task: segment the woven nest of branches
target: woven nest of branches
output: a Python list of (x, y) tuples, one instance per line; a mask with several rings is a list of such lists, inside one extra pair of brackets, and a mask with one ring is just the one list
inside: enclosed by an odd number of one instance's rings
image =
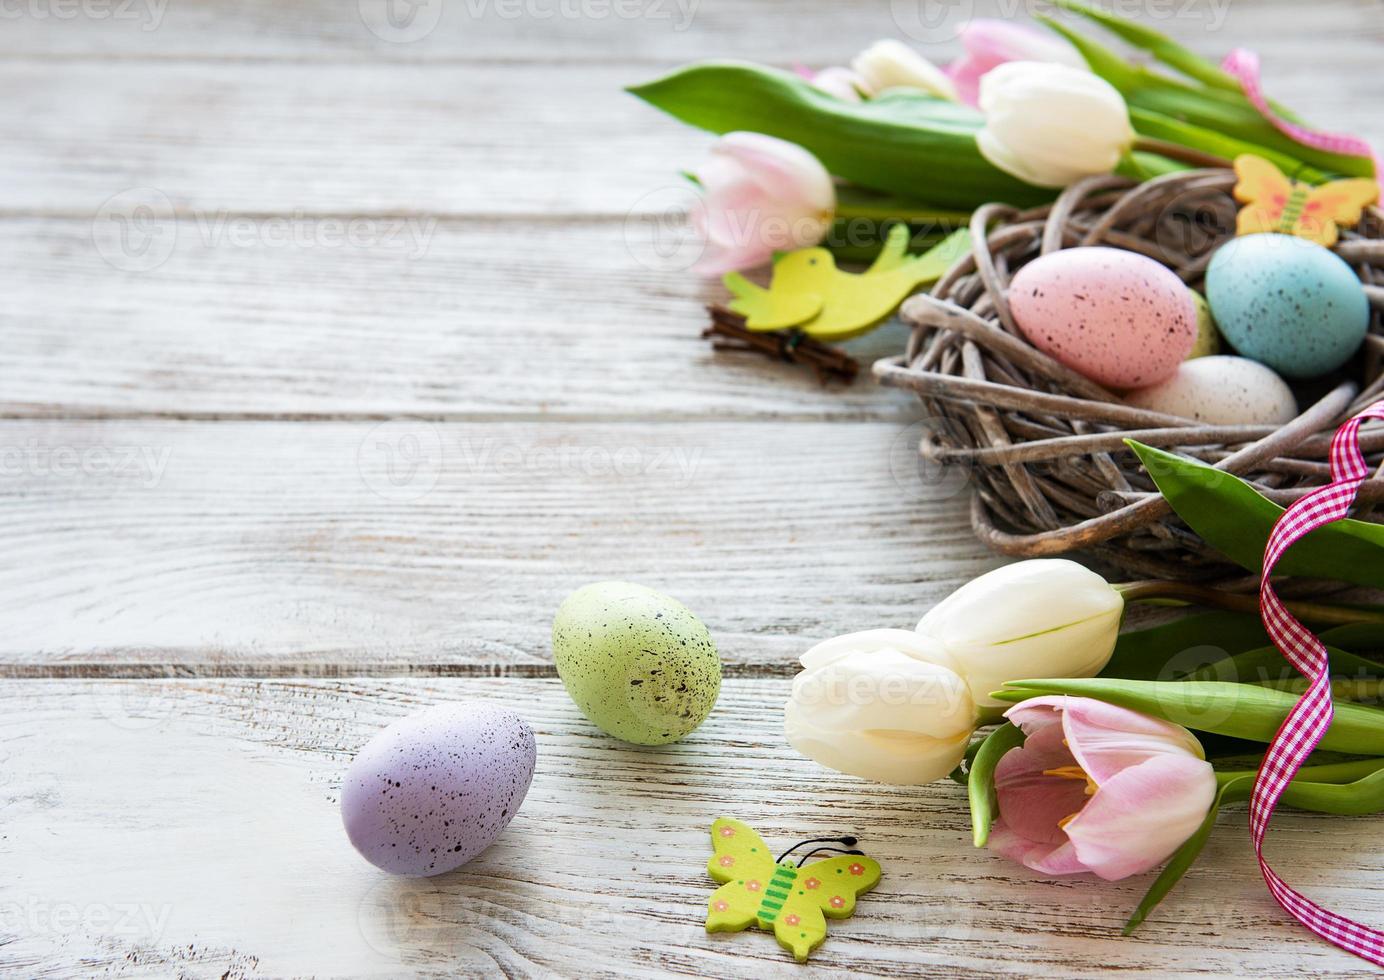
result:
[[(990, 548), (1010, 556), (1039, 557), (1079, 550), (1134, 576), (1203, 580), (1245, 575), (1179, 522), (1123, 440), (1129, 438), (1202, 460), (1247, 480), (1273, 501), (1283, 505), (1329, 480), (1328, 452), (1332, 433), (1341, 422), (1383, 394), (1384, 215), (1373, 209), (1355, 230), (1344, 230), (1335, 251), (1351, 265), (1366, 287), (1371, 305), (1370, 334), (1351, 363), (1332, 376), (1294, 387), (1302, 413), (1285, 426), (1209, 425), (1132, 406), (1029, 345), (1015, 325), (1005, 295), (1012, 275), (1029, 260), (1058, 249), (1099, 245), (1131, 250), (1161, 262), (1198, 289), (1213, 251), (1233, 234), (1238, 206), (1231, 195), (1236, 175), (1224, 168), (1175, 173), (1138, 185), (1118, 177), (1096, 177), (1071, 186), (1049, 207), (1026, 211), (995, 204), (980, 208), (971, 219), (973, 253), (957, 262), (927, 295), (914, 296), (900, 310), (911, 331), (905, 355), (876, 362), (875, 375), (884, 383), (916, 392), (930, 418), (919, 451), (930, 464), (970, 470), (972, 527)], [(1384, 480), (1373, 479), (1362, 488), (1355, 517), (1379, 521), (1384, 503)], [(1363, 446), (1376, 467), (1384, 450), (1384, 432), (1366, 430)]]

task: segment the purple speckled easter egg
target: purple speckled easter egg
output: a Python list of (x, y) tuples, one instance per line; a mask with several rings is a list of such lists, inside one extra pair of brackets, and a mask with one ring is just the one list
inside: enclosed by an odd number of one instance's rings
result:
[(514, 712), (481, 701), (438, 705), (402, 719), (379, 733), (360, 751), (348, 769), (342, 786), (342, 818), (350, 842), (368, 861), (387, 872), (414, 877), (442, 874), (467, 862), (490, 845), (510, 822), (527, 794), (536, 763), (536, 742), (531, 728)]
[(1144, 387), (1168, 379), (1191, 351), (1198, 335), (1197, 311), (1190, 292), (1175, 273), (1150, 258), (1128, 251), (1104, 247), (1076, 247), (1059, 250), (1031, 261), (1014, 276), (1007, 298), (1015, 321), (1030, 342), (1055, 359), (1100, 384), (1117, 389)]

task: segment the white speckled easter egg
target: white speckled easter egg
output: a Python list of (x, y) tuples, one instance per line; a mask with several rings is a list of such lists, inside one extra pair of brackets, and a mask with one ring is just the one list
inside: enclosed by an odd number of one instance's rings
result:
[(1211, 313), (1209, 305), (1200, 293), (1191, 290), (1197, 316), (1197, 338), (1186, 359), (1193, 359), (1218, 354), (1221, 350), (1221, 338)]
[(343, 781), (341, 808), (346, 832), (353, 846), (370, 862), (389, 873), (417, 877), (441, 874), (468, 862), (492, 843), (515, 816), (528, 790), (536, 764), (536, 745), (532, 729), (514, 712), (482, 701), (437, 705), (400, 720), (377, 734), (354, 758)]
[(1080, 247), (1061, 250), (1031, 261), (1014, 276), (1007, 296), (1014, 319), (1031, 343), (1060, 362), (1099, 383), (1114, 388), (1144, 387), (1169, 377), (1190, 352), (1197, 337), (1196, 309), (1190, 291), (1174, 273), (1150, 258), (1128, 251), (1103, 247)]
[(642, 586), (623, 582), (600, 582), (576, 590), (561, 605), (554, 620), (552, 638), (557, 670), (568, 692), (587, 718), (611, 736), (636, 744), (655, 745), (678, 740), (697, 728), (715, 705), (721, 682), (721, 667), (714, 642), (702, 622), (682, 604), (668, 596)]
[(1369, 304), (1361, 283), (1348, 264), (1324, 247), (1294, 236), (1263, 233), (1234, 238), (1220, 247), (1213, 256), (1206, 274), (1206, 293), (1213, 314), (1226, 340), (1240, 354), (1262, 362), (1285, 376), (1299, 378), (1319, 377), (1343, 365), (1358, 349), (1369, 327)]
[(1251, 424), (1282, 425), (1297, 415), (1296, 401), (1288, 385), (1268, 367), (1250, 359), (1223, 355), (1214, 355), (1189, 360), (1182, 363), (1172, 377), (1155, 385), (1128, 393), (1125, 400), (1135, 406), (1212, 424)]

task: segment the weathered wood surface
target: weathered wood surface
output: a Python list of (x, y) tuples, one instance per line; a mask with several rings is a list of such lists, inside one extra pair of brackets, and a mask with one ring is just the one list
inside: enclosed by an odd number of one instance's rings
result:
[[(1, 953), (9, 975), (224, 976), (348, 975), (675, 976), (1084, 976), (1371, 975), (1352, 960), (1285, 921), (1258, 880), (1241, 807), (1225, 813), (1201, 863), (1133, 939), (1120, 938), (1118, 928), (1149, 882), (1043, 881), (971, 846), (962, 789), (949, 781), (914, 790), (874, 786), (822, 771), (784, 745), (779, 725), (788, 680), (731, 679), (708, 723), (682, 743), (658, 750), (621, 746), (590, 728), (555, 680), (473, 678), (433, 681), (28, 681), (0, 685), (4, 877), (0, 879)], [(524, 712), (539, 736), (539, 765), (527, 802), (501, 840), (465, 869), (429, 880), (392, 879), (373, 870), (345, 845), (336, 805), (342, 770), (352, 754), (378, 728), (425, 704), (471, 698), (499, 701)], [(705, 874), (708, 824), (723, 812), (745, 819), (775, 845), (815, 833), (854, 833), (884, 868), (884, 880), (802, 968), (763, 933), (707, 936), (700, 924), (711, 883)], [(1291, 813), (1278, 819), (1271, 846), (1277, 865), (1316, 895), (1377, 921), (1384, 909), (1377, 887), (1384, 857), (1359, 842), (1382, 829), (1380, 818), (1345, 819)]]
[[(456, 419), (530, 418), (899, 418), (913, 411), (916, 399), (867, 383), (824, 389), (804, 370), (745, 354), (716, 352), (699, 335), (710, 319), (702, 306), (721, 294), (688, 274), (661, 267), (647, 247), (643, 222), (575, 222), (403, 219), (419, 235), (386, 242), (396, 219), (369, 219), (363, 229), (378, 237), (356, 247), (327, 236), (325, 247), (288, 245), (273, 236), (293, 233), (273, 215), (241, 220), (210, 216), (152, 225), (171, 243), (165, 262), (143, 273), (114, 268), (93, 243), (92, 220), (0, 219), (0, 265), (8, 270), (8, 296), (0, 311), (6, 354), (0, 366), (0, 412), (11, 415), (388, 417), (403, 414)], [(904, 330), (899, 324), (850, 344), (863, 363), (902, 349)], [(345, 225), (305, 219), (318, 236)]]
[[(921, 28), (921, 2), (646, 0), (601, 14), (603, 0), (463, 0), (417, 11), (437, 24), (411, 42), (386, 25), (378, 0), (34, 0), (0, 9), (0, 263), (7, 272), (0, 314), (0, 864), (0, 974), (29, 976), (542, 975), (1087, 975), (1112, 969), (1154, 975), (1364, 975), (1357, 963), (1290, 926), (1262, 890), (1238, 813), (1230, 814), (1181, 891), (1131, 940), (1116, 933), (1147, 882), (1041, 881), (969, 848), (960, 788), (891, 789), (832, 775), (783, 745), (779, 717), (793, 658), (812, 639), (852, 629), (912, 623), (926, 606), (994, 561), (971, 540), (956, 474), (919, 473), (910, 450), (921, 434), (910, 399), (868, 386), (824, 391), (792, 368), (712, 353), (696, 335), (718, 290), (693, 281), (661, 218), (686, 203), (677, 175), (709, 142), (618, 90), (696, 57), (747, 57), (783, 65), (838, 62), (881, 35), (928, 37), (955, 53), (954, 19)], [(374, 731), (419, 705), (467, 696), (506, 701), (540, 732), (540, 770), (526, 807), (501, 841), (469, 869), (427, 883), (389, 881), (345, 846), (334, 802), (347, 759)], [(716, 633), (730, 676), (712, 720), (684, 744), (657, 751), (619, 746), (589, 728), (549, 674), (548, 618), (570, 587), (610, 576), (656, 584), (686, 600)], [(858, 832), (887, 877), (807, 968), (794, 967), (767, 935), (707, 937), (700, 928), (706, 824), (723, 811), (747, 818), (775, 842), (819, 831)], [(1241, 43), (1262, 53), (1270, 90), (1320, 123), (1383, 140), (1380, 2), (1148, 2), (1149, 20), (1209, 55)], [(1384, 920), (1369, 820), (1282, 816), (1270, 847), (1295, 884), (1370, 921)], [(901, 346), (896, 327), (856, 346), (863, 361)], [(991, 16), (1023, 5), (986, 0), (955, 8)]]
[(688, 421), (672, 423), (429, 422), (403, 419), (381, 422), (0, 422), (5, 495), (0, 522), (8, 556), (0, 571), (0, 674), (58, 670), (276, 672), (551, 669), (550, 618), (564, 595), (588, 581), (615, 578), (647, 583), (678, 596), (707, 620), (729, 665), (786, 672), (807, 641), (876, 625), (910, 628), (930, 605), (995, 561), (977, 548), (967, 525), (964, 474), (921, 471), (914, 465), (919, 426), (856, 424)]

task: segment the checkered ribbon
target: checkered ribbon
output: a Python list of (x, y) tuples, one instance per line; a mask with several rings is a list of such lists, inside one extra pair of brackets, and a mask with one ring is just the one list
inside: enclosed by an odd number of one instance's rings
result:
[[(1347, 156), (1361, 156), (1376, 160), (1369, 143), (1354, 136), (1313, 130), (1295, 124), (1274, 112), (1263, 91), (1260, 79), (1260, 63), (1256, 53), (1237, 47), (1224, 59), (1221, 68), (1240, 82), (1245, 95), (1260, 113), (1277, 129), (1297, 142), (1316, 149)], [(1380, 170), (1376, 161), (1376, 174)]]
[(1263, 858), (1263, 841), (1272, 816), (1284, 790), (1329, 729), (1334, 713), (1332, 702), (1327, 649), (1320, 640), (1288, 612), (1269, 582), (1272, 570), (1292, 544), (1316, 528), (1344, 518), (1369, 470), (1359, 446), (1358, 431), (1365, 419), (1384, 419), (1384, 401), (1379, 401), (1340, 427), (1333, 440), (1329, 457), (1333, 481), (1294, 502), (1278, 520), (1269, 537), (1264, 556), (1259, 608), (1269, 637), (1294, 667), (1310, 681), (1309, 687), (1284, 720), (1269, 747), (1259, 769), (1250, 803), (1250, 828), (1261, 871), (1274, 898), (1288, 912), (1317, 935), (1377, 965), (1384, 966), (1384, 932), (1369, 928), (1321, 907), (1285, 883)]

